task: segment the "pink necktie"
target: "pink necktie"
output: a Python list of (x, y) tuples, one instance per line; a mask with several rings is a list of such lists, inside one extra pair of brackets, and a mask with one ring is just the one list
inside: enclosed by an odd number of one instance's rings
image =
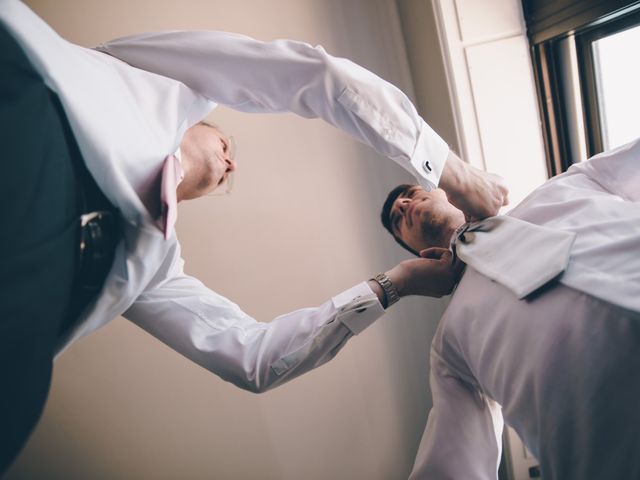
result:
[(184, 173), (180, 161), (173, 155), (168, 155), (165, 160), (162, 170), (160, 197), (161, 203), (161, 214), (156, 220), (156, 226), (163, 232), (165, 239), (168, 239), (177, 219), (177, 187), (184, 177)]

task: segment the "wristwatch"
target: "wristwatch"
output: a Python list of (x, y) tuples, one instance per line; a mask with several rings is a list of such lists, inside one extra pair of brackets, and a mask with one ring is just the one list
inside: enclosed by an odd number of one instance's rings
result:
[(370, 280), (376, 281), (380, 285), (383, 290), (385, 294), (386, 300), (386, 308), (387, 308), (397, 302), (400, 298), (396, 288), (391, 281), (388, 276), (384, 273), (378, 273), (375, 277)]

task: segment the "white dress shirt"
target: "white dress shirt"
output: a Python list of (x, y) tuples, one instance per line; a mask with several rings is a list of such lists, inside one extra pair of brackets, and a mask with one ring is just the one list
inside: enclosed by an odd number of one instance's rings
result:
[[(515, 217), (552, 228), (576, 233), (568, 268), (558, 281), (520, 301), (509, 289), (468, 267), (438, 327), (431, 349), (431, 385), (433, 404), (411, 478), (430, 479), (496, 479), (500, 454), (503, 419), (518, 432), (528, 448), (541, 461), (542, 479), (581, 480), (640, 479), (640, 460), (636, 452), (640, 443), (640, 417), (637, 413), (640, 369), (640, 181), (640, 139), (570, 168), (567, 172), (546, 182), (509, 213)], [(504, 248), (518, 249), (517, 243)], [(532, 255), (531, 251), (522, 251), (523, 256)]]
[(179, 244), (173, 231), (166, 240), (146, 208), (161, 174), (164, 159), (176, 150), (185, 130), (205, 117), (218, 103), (249, 112), (293, 112), (306, 117), (320, 117), (402, 165), (428, 189), (436, 185), (450, 149), (418, 115), (408, 98), (394, 86), (347, 60), (330, 56), (322, 48), (287, 40), (263, 43), (244, 36), (214, 32), (181, 32), (140, 35), (106, 43), (95, 50), (79, 47), (62, 39), (32, 11), (17, 0), (0, 0), (0, 17), (49, 87), (59, 96), (87, 166), (102, 190), (123, 215), (124, 242), (119, 243), (111, 272), (97, 301), (90, 305), (60, 346), (60, 350), (122, 314), (185, 356), (227, 380), (250, 390), (261, 391), (317, 366), (334, 356), (351, 336), (363, 330), (383, 313), (382, 307), (365, 282), (318, 306), (284, 315), (266, 324), (255, 321), (236, 305), (184, 273)]

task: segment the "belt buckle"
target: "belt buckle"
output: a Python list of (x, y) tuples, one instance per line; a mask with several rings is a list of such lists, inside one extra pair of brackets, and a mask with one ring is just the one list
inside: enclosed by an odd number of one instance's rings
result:
[(86, 246), (87, 246), (85, 237), (83, 235), (83, 231), (84, 233), (92, 221), (99, 221), (106, 217), (113, 217), (113, 212), (106, 210), (102, 210), (85, 213), (80, 216), (80, 227), (81, 231), (80, 240), (80, 248), (81, 252), (85, 250)]
[(78, 270), (78, 283), (80, 288), (87, 293), (97, 293), (101, 288), (113, 260), (113, 254), (117, 240), (117, 219), (112, 211), (100, 210), (82, 214), (79, 219), (80, 223)]

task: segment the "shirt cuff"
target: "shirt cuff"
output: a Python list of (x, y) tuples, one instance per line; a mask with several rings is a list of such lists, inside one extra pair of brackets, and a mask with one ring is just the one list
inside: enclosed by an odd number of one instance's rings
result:
[(334, 307), (339, 310), (337, 320), (343, 324), (355, 335), (357, 335), (364, 330), (376, 320), (385, 313), (385, 311), (376, 294), (372, 291), (367, 282), (363, 282), (333, 297), (332, 300)]
[(423, 188), (428, 191), (438, 187), (442, 172), (450, 151), (449, 146), (426, 122), (422, 121), (422, 125), (416, 146), (410, 161), (418, 181)]

